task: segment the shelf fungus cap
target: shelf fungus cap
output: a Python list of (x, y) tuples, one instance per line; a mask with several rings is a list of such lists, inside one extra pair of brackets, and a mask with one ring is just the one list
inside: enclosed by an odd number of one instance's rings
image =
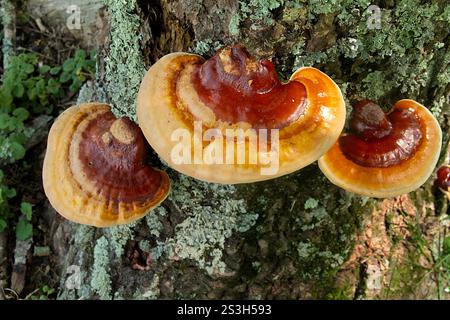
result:
[(367, 196), (379, 198), (387, 198), (410, 192), (418, 188), (430, 177), (437, 163), (441, 147), (442, 132), (437, 121), (427, 108), (412, 100), (407, 99), (398, 101), (387, 115), (378, 105), (371, 101), (365, 100), (354, 106), (349, 125), (349, 132), (340, 136), (338, 141), (319, 161), (319, 167), (332, 183), (348, 191)]
[(63, 216), (69, 220), (79, 223), (99, 227), (107, 227), (131, 222), (140, 218), (165, 199), (170, 189), (170, 181), (166, 173), (155, 169), (145, 163), (148, 152), (148, 146), (139, 127), (127, 118), (115, 118), (108, 105), (95, 103), (71, 107), (63, 112), (57, 119), (50, 130), (43, 169), (43, 183), (45, 192), (52, 206)]
[(444, 165), (437, 170), (437, 176), (435, 182), (435, 186), (439, 188), (448, 198), (450, 201), (450, 165)]
[(208, 61), (197, 55), (177, 52), (164, 56), (149, 69), (141, 84), (137, 102), (138, 122), (145, 136), (155, 151), (173, 168), (185, 174), (204, 181), (228, 184), (251, 182), (270, 179), (293, 172), (315, 161), (335, 143), (344, 126), (345, 118), (345, 104), (339, 87), (325, 74), (314, 68), (308, 67), (297, 70), (286, 84), (280, 81), (272, 62), (268, 60), (255, 60), (241, 44), (221, 49)]

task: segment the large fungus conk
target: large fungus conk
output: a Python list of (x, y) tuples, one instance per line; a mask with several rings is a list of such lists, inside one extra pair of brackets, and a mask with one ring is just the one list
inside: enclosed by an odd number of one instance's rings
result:
[(52, 206), (65, 218), (78, 223), (100, 227), (106, 227), (131, 222), (143, 216), (151, 209), (164, 200), (170, 188), (170, 181), (166, 173), (152, 168), (144, 162), (148, 152), (148, 146), (139, 127), (127, 118), (116, 118), (108, 105), (94, 103), (70, 107), (57, 118), (50, 131), (43, 169), (43, 184), (45, 192)]
[(386, 114), (376, 103), (365, 100), (355, 105), (349, 124), (349, 132), (340, 136), (338, 141), (319, 161), (319, 167), (331, 182), (348, 191), (363, 195), (380, 198), (392, 197), (412, 191), (421, 186), (431, 175), (437, 163), (441, 147), (441, 130), (437, 121), (427, 108), (412, 100), (401, 100), (396, 103), (391, 111)]
[(327, 75), (314, 68), (308, 67), (297, 70), (286, 84), (279, 81), (273, 62), (266, 60), (256, 60), (240, 45), (220, 49), (214, 56), (207, 60), (197, 55), (185, 53), (174, 53), (164, 56), (150, 68), (141, 84), (137, 102), (138, 122), (151, 146), (171, 167), (185, 174), (205, 181), (230, 184), (266, 180), (293, 172), (315, 161), (335, 143), (344, 126), (345, 118), (345, 105), (340, 89)]

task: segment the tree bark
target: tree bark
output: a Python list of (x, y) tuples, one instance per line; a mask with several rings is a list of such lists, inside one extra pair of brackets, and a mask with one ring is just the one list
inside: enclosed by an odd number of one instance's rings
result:
[[(288, 176), (265, 182), (234, 186), (222, 186), (200, 182), (177, 173), (161, 164), (170, 174), (174, 189), (163, 205), (134, 225), (107, 229), (95, 229), (63, 221), (49, 206), (45, 215), (52, 225), (54, 250), (59, 258), (61, 277), (59, 298), (133, 298), (138, 299), (161, 298), (318, 298), (341, 299), (403, 298), (450, 298), (444, 290), (449, 281), (435, 266), (448, 227), (447, 200), (432, 188), (433, 177), (419, 190), (392, 199), (376, 200), (348, 193), (329, 183), (314, 164)], [(135, 116), (133, 103), (137, 90), (136, 81), (150, 65), (165, 54), (175, 51), (189, 51), (209, 56), (218, 46), (242, 42), (258, 57), (272, 57), (282, 78), (287, 79), (294, 68), (304, 65), (314, 65), (327, 73), (340, 85), (348, 104), (364, 97), (375, 99), (387, 107), (401, 98), (413, 98), (427, 105), (438, 118), (444, 133), (443, 163), (448, 152), (450, 104), (449, 89), (450, 42), (447, 16), (441, 15), (446, 4), (437, 0), (415, 8), (415, 0), (390, 2), (382, 8), (381, 29), (370, 29), (365, 21), (370, 17), (365, 0), (333, 7), (321, 1), (300, 2), (296, 4), (292, 1), (240, 2), (233, 0), (192, 0), (113, 1), (105, 1), (110, 36), (101, 40), (97, 84), (83, 89), (89, 99), (104, 100), (113, 104), (115, 113)], [(112, 70), (120, 70), (120, 64), (130, 67), (116, 76)], [(403, 30), (419, 30), (420, 35), (411, 36)], [(399, 2), (407, 2), (415, 9), (406, 9)], [(119, 45), (124, 45), (129, 52), (120, 51)]]

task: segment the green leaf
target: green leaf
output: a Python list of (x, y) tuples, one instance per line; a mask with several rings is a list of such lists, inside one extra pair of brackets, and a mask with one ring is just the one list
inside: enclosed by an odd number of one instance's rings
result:
[(4, 219), (0, 218), (0, 232), (2, 232), (6, 229), (7, 225), (6, 221)]
[(92, 60), (86, 60), (83, 65), (83, 68), (89, 72), (90, 73), (91, 73), (95, 70), (95, 66), (96, 62)]
[(14, 117), (10, 117), (7, 122), (7, 129), (12, 132), (13, 131), (14, 131), (18, 128), (19, 128), (21, 123), (18, 119)]
[(34, 66), (31, 64), (26, 63), (24, 64), (23, 65), (23, 71), (28, 74), (30, 74), (34, 72)]
[(27, 91), (27, 95), (29, 99), (29, 100), (34, 101), (36, 99), (37, 93), (37, 89), (35, 87), (31, 88), (31, 89)]
[[(43, 93), (39, 94), (39, 100), (42, 107), (47, 106), (49, 102), (48, 100), (48, 96), (47, 96), (46, 92), (41, 92)], [(43, 109), (44, 111), (44, 108)]]
[(42, 288), (43, 294), (44, 292), (47, 296), (50, 295), (55, 292), (55, 289), (48, 287), (50, 286), (44, 285)]
[(450, 254), (450, 236), (448, 236), (444, 239), (443, 244), (443, 254), (446, 255)]
[(16, 76), (8, 76), (10, 77), (5, 77), (5, 79), (3, 85), (3, 90), (8, 93), (11, 94), (18, 80)]
[(66, 72), (64, 71), (61, 75), (59, 80), (60, 80), (61, 83), (65, 83), (69, 81), (71, 79), (72, 75), (68, 72)]
[(51, 69), (51, 67), (47, 65), (42, 65), (39, 70), (40, 74), (44, 74), (48, 73)]
[(45, 80), (41, 78), (36, 84), (36, 89), (38, 93), (38, 95), (45, 92), (45, 84), (46, 86)]
[(10, 135), (9, 140), (20, 144), (23, 145), (25, 144), (28, 139), (26, 135), (22, 132), (17, 132), (17, 131)]
[(13, 97), (10, 91), (2, 90), (0, 90), (0, 98), (1, 104), (0, 106), (2, 110), (9, 111), (11, 110), (11, 107), (13, 103)]
[(5, 130), (9, 125), (10, 116), (6, 113), (0, 113), (0, 130)]
[(18, 82), (14, 88), (13, 95), (18, 98), (22, 98), (23, 95), (25, 91), (25, 89), (22, 83)]
[(26, 88), (29, 89), (33, 88), (35, 85), (36, 81), (36, 77), (35, 77), (28, 79), (23, 82), (24, 83)]
[(62, 68), (58, 66), (56, 67), (51, 68), (50, 73), (52, 75), (56, 75), (60, 73), (61, 69)]
[(32, 205), (30, 203), (26, 202), (22, 202), (21, 205), (21, 209), (20, 207), (21, 212), (25, 215), (28, 221), (31, 221), (32, 217)]
[(58, 94), (58, 93), (60, 89), (60, 85), (55, 79), (51, 79), (48, 81), (47, 90), (48, 92), (54, 95)]
[(18, 120), (22, 122), (28, 118), (29, 116), (29, 111), (24, 108), (18, 108), (14, 110), (13, 113), (14, 116), (17, 117)]
[(75, 77), (70, 87), (69, 88), (71, 92), (75, 92), (79, 90), (83, 83), (82, 82), (79, 78)]
[(5, 194), (7, 198), (12, 198), (16, 196), (16, 194), (17, 194), (15, 189), (13, 188), (5, 188)]
[(86, 52), (83, 50), (78, 50), (75, 52), (75, 56), (74, 56), (76, 60), (85, 60), (86, 58)]
[(10, 149), (12, 154), (12, 156), (15, 160), (19, 160), (23, 158), (25, 155), (26, 150), (25, 149), (22, 145), (18, 143), (13, 141), (10, 145)]
[(16, 226), (16, 236), (19, 240), (23, 241), (31, 237), (33, 232), (33, 225), (24, 219), (20, 219)]
[(77, 77), (78, 76), (81, 74), (82, 70), (82, 66), (77, 66), (77, 67), (74, 73)]
[(74, 60), (75, 59), (70, 59), (66, 60), (63, 64), (63, 71), (68, 72), (72, 71), (75, 68), (76, 64)]

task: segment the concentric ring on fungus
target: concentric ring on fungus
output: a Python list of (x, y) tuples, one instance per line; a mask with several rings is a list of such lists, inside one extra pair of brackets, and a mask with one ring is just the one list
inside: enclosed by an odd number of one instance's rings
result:
[(430, 177), (437, 163), (441, 148), (442, 132), (437, 121), (427, 108), (413, 100), (405, 99), (397, 102), (389, 113), (385, 114), (381, 108), (373, 102), (365, 100), (355, 106), (350, 121), (350, 132), (340, 136), (338, 141), (319, 161), (319, 167), (332, 183), (348, 191), (363, 195), (380, 198), (392, 197), (413, 191), (421, 186)]
[[(279, 80), (272, 61), (266, 60), (256, 60), (240, 45), (220, 49), (214, 56), (207, 60), (197, 55), (185, 53), (174, 53), (164, 56), (149, 69), (141, 84), (137, 102), (137, 113), (139, 125), (151, 146), (168, 165), (182, 173), (204, 181), (228, 184), (251, 182), (270, 179), (290, 173), (302, 168), (315, 161), (327, 151), (336, 141), (343, 128), (345, 120), (345, 105), (340, 89), (327, 75), (312, 67), (301, 68), (295, 72), (287, 83), (283, 83)], [(235, 142), (239, 139), (236, 133), (240, 128), (244, 131), (255, 130), (257, 138), (245, 140), (245, 162), (238, 161), (236, 152), (222, 162), (206, 163), (205, 154), (221, 143), (218, 149), (227, 152), (226, 139)], [(181, 129), (190, 134), (190, 139), (182, 141), (184, 147), (196, 160), (188, 163), (173, 160), (172, 153), (181, 142), (172, 137), (173, 133)], [(257, 160), (264, 159), (264, 153), (269, 150), (278, 153), (278, 170), (270, 174), (262, 174), (262, 170), (268, 166), (264, 161), (251, 161), (252, 157)], [(205, 133), (208, 129), (219, 130), (224, 138), (222, 142), (213, 141), (195, 136), (195, 125), (201, 121), (201, 128)], [(200, 158), (195, 157), (195, 144), (200, 144), (203, 151)], [(259, 142), (267, 132), (267, 150), (261, 148)], [(276, 148), (271, 133), (278, 129), (279, 144)], [(256, 150), (255, 154), (251, 154), (251, 150)]]
[(138, 126), (127, 118), (116, 118), (107, 104), (91, 103), (71, 107), (63, 112), (56, 120), (50, 131), (43, 169), (43, 183), (45, 192), (52, 206), (63, 216), (69, 220), (83, 224), (99, 227), (105, 227), (129, 223), (142, 217), (166, 198), (170, 188), (170, 181), (166, 173), (153, 168), (144, 162), (148, 152), (148, 146)]

